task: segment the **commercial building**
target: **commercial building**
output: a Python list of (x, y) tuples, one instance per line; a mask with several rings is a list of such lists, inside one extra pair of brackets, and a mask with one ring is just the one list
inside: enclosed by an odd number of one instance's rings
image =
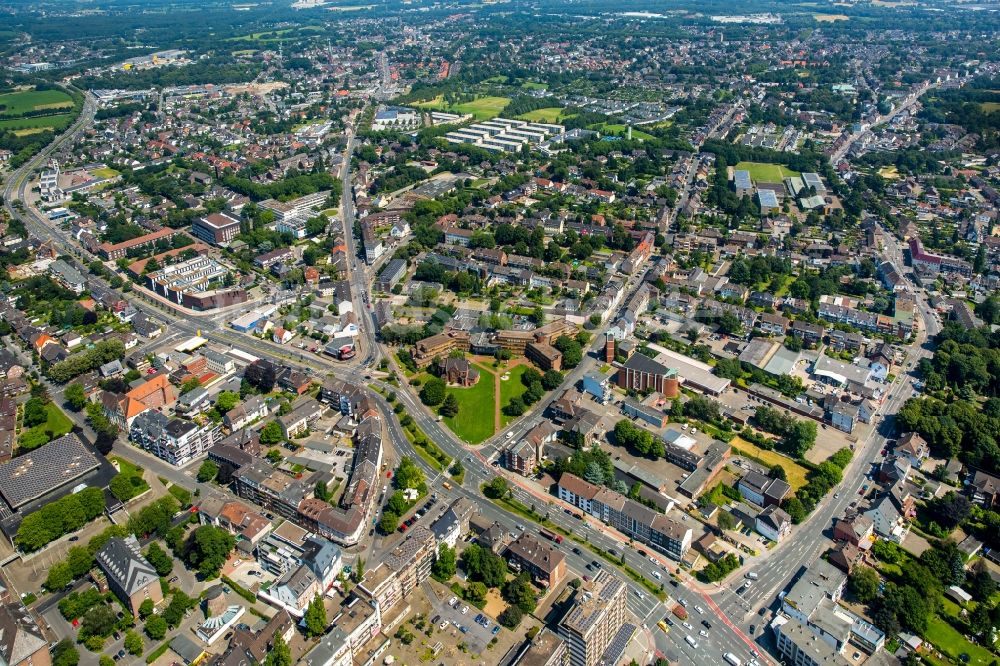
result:
[(544, 123), (536, 123), (499, 117), (446, 133), (444, 137), (449, 143), (474, 145), (485, 149), (500, 152), (517, 152), (525, 146), (537, 146), (543, 143), (547, 138), (563, 134), (564, 130), (563, 126)]
[(240, 232), (240, 221), (225, 213), (213, 213), (204, 217), (198, 218), (192, 223), (192, 235), (205, 242), (217, 246), (227, 246)]
[(616, 379), (618, 386), (627, 390), (632, 389), (640, 392), (650, 390), (670, 396), (676, 396), (679, 392), (679, 381), (676, 371), (641, 353), (635, 353), (624, 362), (619, 369)]
[(470, 347), (470, 337), (468, 333), (463, 331), (451, 331), (435, 335), (423, 339), (417, 342), (414, 348), (413, 357), (418, 367), (426, 367), (436, 358), (447, 358), (452, 351), (457, 350), (468, 352)]
[(746, 499), (761, 507), (779, 505), (791, 490), (790, 484), (780, 479), (774, 479), (754, 471), (749, 471), (738, 483), (737, 488), (742, 496)]
[(558, 634), (565, 642), (572, 666), (596, 666), (602, 663), (602, 657), (616, 635), (625, 624), (627, 586), (620, 579), (601, 569), (592, 580), (586, 582), (576, 591), (573, 605), (559, 623)]
[(359, 596), (371, 602), (383, 616), (430, 576), (431, 568), (437, 554), (437, 541), (433, 533), (426, 527), (419, 525), (411, 530), (404, 541), (391, 551), (377, 567), (366, 571), (356, 590)]
[(224, 287), (224, 280), (230, 270), (216, 260), (206, 256), (198, 256), (183, 262), (169, 265), (146, 275), (147, 286), (155, 293), (173, 302), (195, 310), (206, 310), (245, 302), (249, 298), (243, 289)]
[(95, 555), (95, 560), (98, 566), (105, 575), (110, 589), (126, 607), (131, 609), (134, 616), (138, 617), (140, 605), (148, 598), (155, 604), (161, 602), (163, 597), (159, 578), (155, 570), (141, 554), (139, 543), (133, 535), (125, 538), (111, 537)]

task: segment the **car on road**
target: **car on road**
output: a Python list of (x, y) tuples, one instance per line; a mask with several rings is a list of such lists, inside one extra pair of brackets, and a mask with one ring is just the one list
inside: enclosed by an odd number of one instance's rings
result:
[(170, 584), (171, 583), (175, 583), (179, 580), (178, 576), (174, 576), (169, 579)]
[(706, 629), (710, 630), (713, 626), (706, 620), (702, 620), (701, 623)]
[(662, 578), (662, 576), (660, 572), (659, 571), (655, 571), (654, 570), (653, 575), (657, 580), (661, 580)]
[(749, 627), (749, 632), (752, 636), (755, 632), (756, 627), (754, 624), (750, 624)]
[(697, 612), (700, 614), (704, 614), (705, 612), (703, 608), (699, 605), (696, 605), (695, 608), (696, 612)]
[(456, 596), (452, 596), (448, 602), (448, 605), (453, 608), (457, 605), (458, 601), (457, 597)]
[(68, 539), (69, 542), (74, 542), (79, 541), (80, 536), (73, 536)]
[(469, 610), (469, 607), (470, 606), (466, 605), (461, 609), (461, 614), (464, 615), (466, 615), (467, 614)]
[(602, 564), (595, 560), (591, 562), (591, 565), (596, 569), (600, 569), (602, 568)]
[(688, 601), (685, 599), (681, 598), (677, 600), (681, 605), (682, 606), (686, 608), (688, 605)]
[(706, 638), (710, 636), (709, 635), (708, 632), (704, 630), (700, 630), (699, 633), (699, 635)]
[(573, 547), (572, 550), (573, 553), (577, 555), (582, 555), (582, 552), (579, 547)]
[(685, 621), (686, 622), (682, 622), (682, 626), (686, 629), (689, 630), (693, 630), (693, 626), (687, 622)]
[(648, 557), (648, 559), (651, 563), (656, 564), (657, 564), (657, 560), (653, 557), (652, 556)]

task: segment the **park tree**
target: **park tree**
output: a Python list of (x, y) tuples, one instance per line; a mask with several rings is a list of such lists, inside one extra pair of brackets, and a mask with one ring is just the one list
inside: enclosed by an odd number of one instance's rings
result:
[(154, 614), (146, 620), (144, 628), (145, 633), (153, 640), (158, 641), (163, 639), (168, 629), (167, 622), (162, 616)]
[(279, 443), (285, 439), (280, 426), (276, 421), (271, 421), (264, 426), (260, 433), (260, 441), (263, 446), (270, 446)]
[(399, 525), (399, 515), (393, 512), (387, 510), (383, 512), (378, 524), (379, 531), (384, 535), (389, 535), (396, 531)]
[(849, 588), (860, 601), (864, 603), (869, 603), (878, 597), (879, 592), (880, 578), (877, 572), (872, 568), (865, 566), (859, 566), (851, 571), (848, 581)]
[(510, 629), (516, 628), (520, 623), (524, 614), (520, 607), (513, 605), (509, 605), (498, 617), (498, 621), (501, 625)]
[(321, 635), (325, 632), (327, 623), (327, 616), (325, 607), (322, 597), (317, 593), (308, 606), (305, 613), (304, 618), (306, 634), (311, 637), (317, 637)]
[(84, 388), (80, 383), (74, 382), (66, 386), (64, 392), (64, 396), (67, 403), (71, 409), (78, 412), (82, 410), (87, 403), (87, 396)]
[(439, 546), (437, 558), (432, 567), (432, 573), (436, 579), (443, 582), (452, 578), (456, 574), (457, 563), (455, 549), (444, 543)]
[(467, 600), (474, 602), (481, 602), (485, 599), (488, 589), (482, 582), (475, 581), (477, 582), (472, 582), (467, 585), (464, 596)]
[(166, 577), (172, 572), (174, 563), (173, 558), (154, 541), (150, 545), (146, 553), (146, 559), (153, 567), (160, 577)]
[(203, 525), (194, 530), (189, 537), (185, 547), (185, 559), (188, 564), (197, 568), (199, 573), (206, 578), (214, 578), (218, 574), (235, 545), (235, 539), (227, 530), (211, 525)]
[(419, 395), (423, 403), (428, 406), (436, 406), (441, 404), (445, 400), (446, 390), (446, 386), (444, 381), (437, 377), (430, 377), (423, 385), (420, 391)]
[(454, 418), (459, 412), (460, 407), (457, 399), (454, 394), (447, 394), (439, 410), (439, 413), (446, 418)]
[(484, 486), (483, 491), (486, 496), (493, 499), (499, 499), (505, 496), (509, 488), (508, 482), (502, 476), (496, 476)]
[(536, 606), (536, 596), (529, 577), (525, 572), (503, 584), (502, 595), (503, 599), (513, 606), (517, 607), (525, 613), (530, 613), (534, 611)]
[(124, 642), (124, 646), (130, 655), (137, 656), (143, 653), (144, 645), (141, 635), (137, 632), (131, 629), (126, 632)]

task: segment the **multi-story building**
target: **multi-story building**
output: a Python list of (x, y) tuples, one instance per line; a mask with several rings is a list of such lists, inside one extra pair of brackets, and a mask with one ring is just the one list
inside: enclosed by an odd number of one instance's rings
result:
[(125, 538), (111, 537), (95, 555), (96, 562), (106, 577), (110, 589), (133, 614), (138, 618), (140, 604), (148, 598), (156, 604), (162, 601), (163, 597), (159, 578), (155, 570), (141, 554), (139, 543), (133, 535)]
[(786, 618), (782, 617), (780, 621), (776, 621), (774, 627), (777, 649), (785, 657), (795, 666), (847, 666), (851, 663), (832, 646), (810, 630), (801, 622), (793, 618)]
[(266, 401), (260, 396), (251, 396), (228, 412), (224, 415), (223, 424), (232, 431), (238, 430), (253, 423), (258, 420), (267, 416), (269, 412)]
[(319, 419), (325, 409), (319, 402), (311, 398), (301, 398), (291, 412), (279, 418), (278, 422), (285, 438), (292, 438), (306, 431), (315, 421)]
[(620, 579), (601, 569), (591, 581), (586, 582), (577, 590), (573, 605), (557, 626), (559, 635), (565, 642), (572, 666), (596, 666), (601, 663), (604, 653), (625, 623), (627, 586)]
[(505, 555), (514, 570), (528, 572), (536, 583), (547, 589), (554, 589), (566, 574), (565, 554), (555, 549), (549, 542), (543, 542), (528, 533), (523, 533), (507, 547)]
[(570, 659), (565, 640), (548, 629), (543, 628), (531, 641), (530, 646), (510, 666), (570, 666)]
[(142, 412), (133, 420), (129, 433), (129, 438), (132, 442), (175, 466), (180, 466), (207, 452), (212, 446), (221, 440), (221, 434), (219, 426), (211, 424), (200, 426), (196, 423), (178, 418), (169, 418), (160, 412), (151, 409)]
[(560, 478), (558, 486), (559, 498), (574, 505), (627, 536), (650, 546), (676, 560), (681, 560), (690, 547), (694, 531), (683, 523), (607, 488), (592, 484), (569, 473), (564, 473)]
[(212, 213), (204, 217), (198, 218), (192, 223), (192, 235), (212, 245), (221, 246), (228, 245), (240, 232), (240, 221), (223, 212), (218, 213)]
[(429, 577), (437, 550), (437, 541), (433, 533), (428, 528), (418, 525), (412, 529), (405, 540), (389, 553), (387, 557), (376, 567), (367, 571), (356, 589), (360, 596), (370, 601), (378, 610), (383, 615), (409, 594)]
[(413, 357), (418, 367), (426, 367), (436, 358), (446, 358), (452, 351), (459, 350), (468, 353), (470, 346), (470, 337), (468, 333), (463, 331), (451, 331), (434, 335), (417, 342), (414, 348)]
[(627, 359), (618, 370), (617, 379), (618, 386), (627, 390), (632, 389), (640, 392), (650, 390), (671, 395), (677, 395), (676, 384), (678, 380), (676, 371), (641, 353), (636, 353)]

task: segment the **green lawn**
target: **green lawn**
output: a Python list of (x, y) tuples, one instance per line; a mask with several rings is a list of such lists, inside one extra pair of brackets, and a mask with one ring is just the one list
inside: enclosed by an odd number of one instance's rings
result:
[(532, 122), (551, 123), (556, 123), (561, 119), (564, 111), (563, 107), (544, 107), (520, 115), (518, 118)]
[(789, 177), (800, 176), (799, 172), (793, 171), (783, 166), (769, 163), (745, 162), (740, 162), (733, 168), (736, 170), (746, 170), (750, 172), (750, 176), (755, 182), (776, 183), (781, 183), (784, 177)]
[(91, 171), (91, 174), (98, 178), (111, 178), (120, 175), (120, 172), (112, 168), (108, 167), (102, 167)]
[(130, 475), (140, 475), (144, 472), (142, 468), (123, 458), (115, 456), (111, 458), (112, 461), (118, 463), (118, 468), (120, 473), (124, 473)]
[(477, 365), (480, 371), (480, 378), (476, 385), (470, 388), (448, 387), (447, 393), (454, 395), (458, 401), (460, 408), (458, 414), (454, 417), (444, 419), (444, 423), (460, 438), (472, 444), (477, 444), (494, 435), (495, 405), (495, 395), (493, 375)]
[(72, 97), (60, 90), (26, 90), (2, 94), (0, 96), (0, 113), (7, 115), (18, 115), (27, 112), (46, 109), (69, 108), (73, 106)]
[(990, 652), (981, 646), (971, 643), (959, 632), (939, 616), (935, 615), (929, 621), (927, 630), (923, 633), (923, 638), (933, 644), (938, 650), (947, 655), (957, 663), (960, 654), (965, 653), (969, 655), (970, 659), (968, 663), (974, 666), (988, 666), (996, 657)]
[[(513, 397), (520, 396), (524, 393), (527, 387), (522, 383), (521, 378), (523, 374), (530, 366), (521, 364), (508, 370), (510, 377), (507, 381), (500, 380), (500, 404), (501, 410)], [(517, 417), (508, 416), (501, 411), (501, 424), (505, 426)]]
[(486, 120), (498, 116), (511, 100), (506, 97), (488, 96), (480, 97), (470, 102), (458, 104), (446, 104), (442, 96), (440, 95), (432, 99), (415, 103), (411, 106), (429, 109), (439, 110), (461, 114), (470, 114), (478, 121)]
[(70, 432), (73, 425), (71, 421), (55, 403), (49, 402), (45, 407), (47, 414), (47, 418), (46, 422), (23, 431), (18, 439), (24, 439), (28, 433), (41, 432), (45, 432), (50, 433), (49, 442)]
[(794, 491), (806, 485), (807, 469), (795, 461), (774, 451), (763, 449), (737, 436), (730, 442), (733, 447), (741, 452), (759, 460), (765, 464), (772, 466), (776, 464), (781, 466), (785, 471), (787, 481)]

